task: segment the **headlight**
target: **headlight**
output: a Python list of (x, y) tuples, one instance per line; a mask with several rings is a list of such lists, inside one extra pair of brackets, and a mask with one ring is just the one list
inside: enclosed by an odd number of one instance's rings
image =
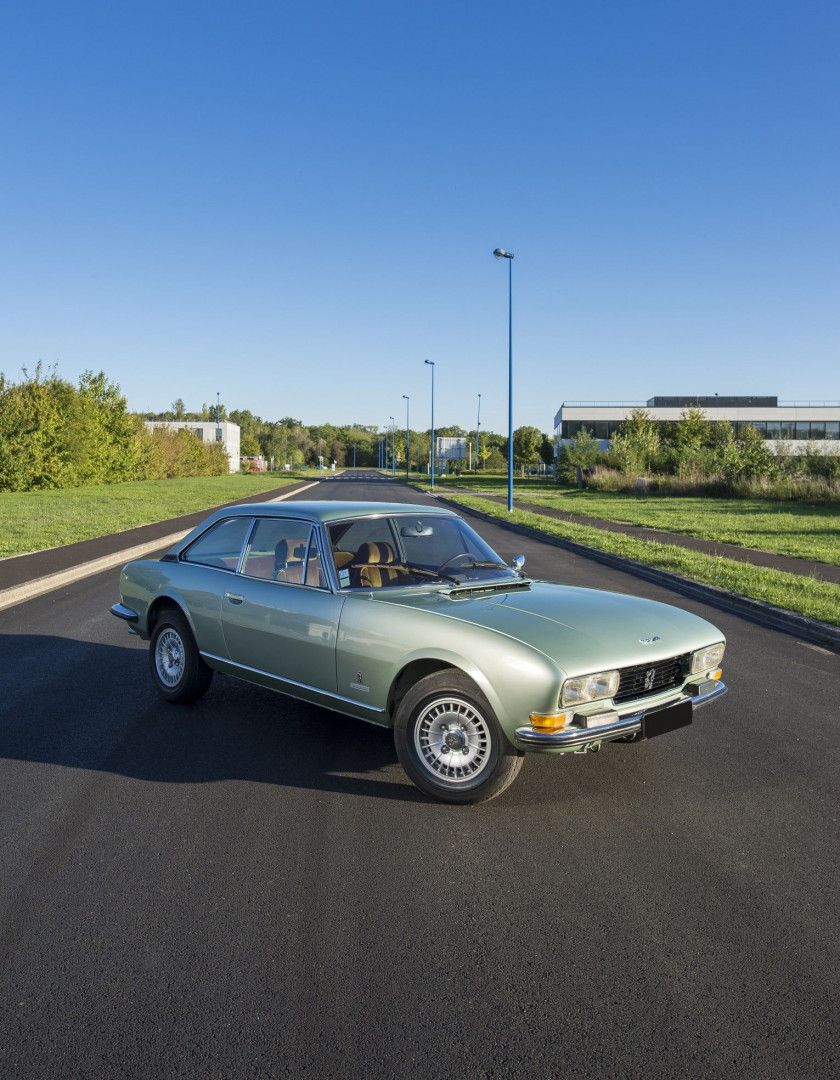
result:
[(691, 655), (690, 674), (696, 674), (720, 666), (725, 650), (725, 643), (721, 642), (697, 651)]
[(618, 689), (620, 676), (618, 671), (614, 670), (566, 680), (563, 684), (561, 695), (561, 702), (563, 706), (570, 706), (577, 705), (592, 701), (613, 697)]

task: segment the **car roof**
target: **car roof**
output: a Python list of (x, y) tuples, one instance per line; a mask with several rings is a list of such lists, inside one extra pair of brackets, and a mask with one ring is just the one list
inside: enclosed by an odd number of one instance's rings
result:
[(244, 516), (293, 517), (323, 523), (366, 517), (429, 514), (441, 516), (457, 516), (452, 510), (438, 506), (426, 506), (408, 503), (317, 501), (293, 501), (239, 504), (218, 510), (214, 517)]

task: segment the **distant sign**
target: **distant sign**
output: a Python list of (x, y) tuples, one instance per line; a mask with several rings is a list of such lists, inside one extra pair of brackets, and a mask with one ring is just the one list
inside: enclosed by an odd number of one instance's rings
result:
[(466, 460), (467, 454), (467, 441), (466, 437), (438, 437), (436, 440), (436, 459), (453, 460)]

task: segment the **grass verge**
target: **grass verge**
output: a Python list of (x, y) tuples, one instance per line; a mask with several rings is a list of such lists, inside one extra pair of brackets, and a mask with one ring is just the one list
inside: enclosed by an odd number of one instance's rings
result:
[(689, 579), (725, 589), (735, 594), (755, 599), (835, 625), (840, 625), (840, 586), (801, 575), (796, 575), (690, 551), (680, 546), (642, 540), (574, 523), (551, 519), (537, 513), (514, 510), (510, 515), (505, 507), (486, 499), (452, 493), (447, 498), (501, 520), (530, 527), (547, 535), (561, 537), (647, 565), (672, 572)]
[[(754, 498), (724, 498), (681, 496), (611, 494), (556, 485), (551, 479), (517, 477), (514, 481), (514, 500), (603, 520), (679, 533), (717, 542), (752, 548), (787, 556), (840, 565), (840, 507), (836, 504), (822, 504)], [(480, 476), (444, 477), (435, 484), (442, 492), (460, 487), (478, 496), (484, 493), (507, 495), (506, 477)]]
[(520, 494), (518, 498), (547, 508), (650, 528), (660, 529), (706, 539), (714, 542), (733, 544), (788, 556), (840, 565), (840, 509), (837, 505), (727, 498), (607, 495), (574, 489), (565, 492)]
[(82, 488), (0, 494), (0, 558), (68, 544), (203, 510), (297, 482), (306, 478), (315, 479), (315, 474), (254, 473), (223, 476), (135, 482)]

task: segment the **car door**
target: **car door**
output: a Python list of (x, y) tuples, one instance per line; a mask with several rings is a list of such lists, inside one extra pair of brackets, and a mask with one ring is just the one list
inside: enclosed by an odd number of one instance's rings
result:
[(228, 656), (235, 665), (289, 684), (289, 688), (307, 688), (334, 695), (336, 685), (335, 652), (338, 620), (345, 597), (331, 593), (323, 573), (316, 531), (310, 523), (295, 518), (256, 518), (238, 573), (230, 581), (222, 599), (221, 620)]

